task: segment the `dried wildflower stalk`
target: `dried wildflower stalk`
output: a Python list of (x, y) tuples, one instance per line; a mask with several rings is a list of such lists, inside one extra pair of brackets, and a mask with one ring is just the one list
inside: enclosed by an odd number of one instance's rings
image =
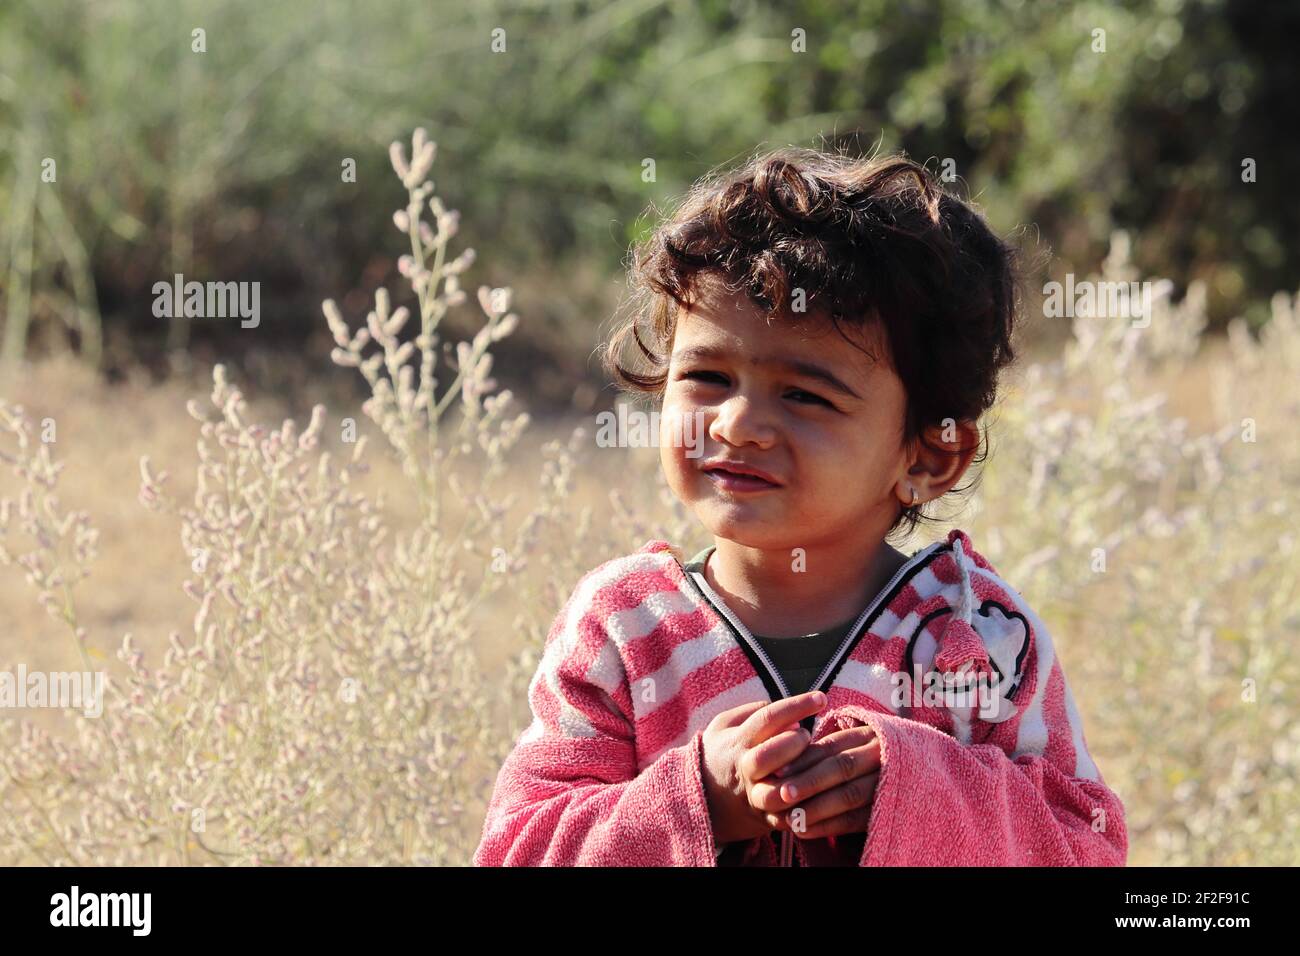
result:
[[(446, 387), (438, 386), (438, 324), (448, 309), (464, 301), (457, 278), (473, 260), (472, 250), (443, 262), (457, 222), (425, 181), (435, 147), (417, 130), (410, 166), (394, 143), (394, 163), (410, 201), (394, 218), (410, 237), (412, 252), (400, 264), (418, 297), (421, 327), (413, 341), (399, 340), (408, 315), (381, 290), (365, 327), (352, 335), (332, 301), (324, 304), (340, 364), (358, 367), (373, 391), (364, 408), (396, 453), (421, 505), (421, 521), (396, 530), (384, 519), (383, 502), (356, 492), (354, 479), (365, 467), (364, 436), (341, 463), (320, 448), (325, 410), (318, 406), (300, 435), (291, 420), (274, 430), (250, 422), (246, 401), (218, 365), (208, 408), (191, 401), (189, 411), (200, 423), (197, 486), (192, 504), (181, 507), (167, 492), (167, 476), (142, 459), (141, 503), (178, 516), (192, 574), (183, 587), (196, 604), (192, 628), (172, 633), (162, 666), (152, 670), (128, 634), (119, 653), (127, 672), (100, 721), (76, 720), (71, 743), (26, 724), (1, 755), (2, 858), (5, 862), (178, 863), (462, 863), (476, 839), (485, 778), (507, 744), (487, 714), (502, 699), (523, 699), (528, 658), (489, 679), (479, 670), (471, 633), (485, 602), (525, 569), (546, 525), (562, 525), (555, 475), (572, 471), (572, 448), (547, 445), (540, 502), (510, 533), (505, 518), (511, 502), (493, 496), (492, 486), (528, 422), (527, 414), (505, 418), (510, 392), (493, 395), (488, 347), (515, 329), (508, 289), (478, 290), (488, 324), (468, 343), (458, 343)], [(51, 497), (57, 470), (44, 446), (34, 452), (18, 411), (3, 419), (18, 438), (19, 454), (6, 456), (29, 486), (17, 509), (17, 525), (35, 537), (35, 547), (18, 557), (47, 607), (76, 626), (69, 585), (81, 577), (95, 539), (82, 514), (62, 517)], [(516, 623), (536, 637), (553, 610)], [(419, 218), (426, 200), (438, 224), (432, 229)], [(449, 492), (457, 498), (457, 515), (444, 508)]]
[[(652, 455), (602, 521), (573, 499), (583, 433), (542, 445), (539, 504), (513, 524), (508, 500), (492, 490), (528, 420), (504, 415), (509, 393), (492, 394), (489, 347), (515, 327), (507, 290), (479, 290), (487, 324), (470, 342), (440, 346), (438, 323), (466, 298), (458, 283), (473, 254), (445, 258), (457, 219), (430, 194), (434, 146), (417, 130), (409, 161), (398, 143), (391, 154), (410, 201), (393, 219), (412, 245), (401, 266), (418, 299), (419, 333), (403, 340), (410, 316), (380, 292), (364, 327), (353, 333), (333, 303), (323, 304), (340, 364), (357, 367), (372, 389), (364, 408), (401, 463), (422, 517), (399, 525), (356, 487), (367, 456), (363, 438), (339, 462), (320, 447), (325, 431), (321, 408), (303, 431), (250, 424), (244, 399), (218, 366), (209, 405), (189, 405), (201, 425), (196, 495), (183, 507), (167, 494), (167, 475), (142, 460), (141, 502), (179, 516), (195, 615), (154, 670), (126, 634), (102, 719), (71, 718), (69, 735), (51, 734), (26, 721), (0, 722), (0, 864), (467, 863), (495, 769), (527, 714), (525, 689), (551, 618), (581, 571), (651, 535), (693, 545), (694, 522), (662, 488)], [(1161, 298), (1146, 330), (1114, 318), (1080, 315), (1060, 361), (1030, 368), (1000, 406), (985, 480), (959, 520), (1051, 626), (1087, 720), (1090, 749), (1127, 805), (1133, 863), (1220, 865), (1293, 862), (1300, 857), (1300, 712), (1292, 689), (1299, 679), (1295, 514), (1300, 503), (1300, 445), (1292, 428), (1300, 412), (1300, 305), (1280, 293), (1258, 342), (1234, 322), (1226, 358), (1211, 365), (1217, 429), (1193, 436), (1150, 382), (1186, 368), (1204, 328), (1204, 296), (1197, 286), (1176, 306)], [(59, 470), (19, 409), (0, 405), (0, 455), (24, 486), (17, 501), (0, 501), (0, 562), (21, 566), (48, 612), (66, 623), (83, 667), (90, 664), (73, 597), (95, 554), (95, 534), (84, 513), (64, 511), (55, 494)], [(484, 629), (491, 603), (510, 611), (519, 654), (501, 674), (483, 675), (469, 635)], [(1101, 278), (1136, 278), (1118, 236)]]

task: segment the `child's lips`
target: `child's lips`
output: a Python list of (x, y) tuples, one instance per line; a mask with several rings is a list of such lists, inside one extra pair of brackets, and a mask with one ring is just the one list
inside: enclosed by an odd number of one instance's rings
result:
[(753, 475), (739, 474), (720, 469), (705, 470), (706, 476), (715, 484), (725, 490), (735, 492), (758, 492), (778, 489), (779, 485)]

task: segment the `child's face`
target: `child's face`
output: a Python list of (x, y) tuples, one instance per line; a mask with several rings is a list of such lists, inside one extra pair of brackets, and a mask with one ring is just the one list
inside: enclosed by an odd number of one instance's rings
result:
[[(857, 339), (879, 362), (848, 343), (829, 323), (803, 331), (766, 321), (765, 315), (742, 298), (712, 290), (688, 312), (680, 309), (661, 415), (661, 462), (672, 491), (715, 536), (761, 550), (878, 543), (894, 521), (906, 489), (909, 462), (902, 441), (906, 395), (903, 383), (884, 360), (885, 346), (877, 328)], [(769, 474), (778, 484), (736, 481), (708, 473), (717, 458), (742, 462)], [(844, 386), (839, 387), (789, 363), (801, 363), (823, 370)], [(694, 448), (683, 445), (683, 435), (694, 439)], [(703, 433), (691, 431), (698, 420)]]

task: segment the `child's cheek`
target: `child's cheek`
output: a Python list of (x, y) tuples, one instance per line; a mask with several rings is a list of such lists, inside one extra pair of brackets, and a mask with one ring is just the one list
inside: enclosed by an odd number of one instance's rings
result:
[(685, 503), (688, 499), (688, 493), (683, 483), (683, 476), (678, 465), (673, 459), (673, 449), (661, 446), (660, 452), (661, 468), (663, 479), (667, 485), (669, 490), (678, 501)]
[(689, 484), (691, 468), (698, 467), (703, 449), (698, 420), (701, 416), (692, 415), (690, 408), (673, 403), (665, 403), (661, 411), (659, 426), (659, 442), (661, 465), (672, 486), (682, 491)]
[(659, 417), (659, 434), (658, 438), (661, 460), (666, 471), (670, 473), (680, 470), (682, 465), (683, 451), (675, 437), (680, 427), (681, 413), (677, 405), (665, 402)]

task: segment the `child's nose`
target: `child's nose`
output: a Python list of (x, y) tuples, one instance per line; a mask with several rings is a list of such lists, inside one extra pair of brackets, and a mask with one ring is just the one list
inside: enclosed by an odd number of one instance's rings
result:
[(776, 431), (769, 418), (769, 414), (762, 404), (754, 401), (743, 395), (735, 395), (723, 402), (709, 428), (709, 435), (719, 441), (734, 445), (753, 443), (761, 445), (769, 445), (775, 441)]

